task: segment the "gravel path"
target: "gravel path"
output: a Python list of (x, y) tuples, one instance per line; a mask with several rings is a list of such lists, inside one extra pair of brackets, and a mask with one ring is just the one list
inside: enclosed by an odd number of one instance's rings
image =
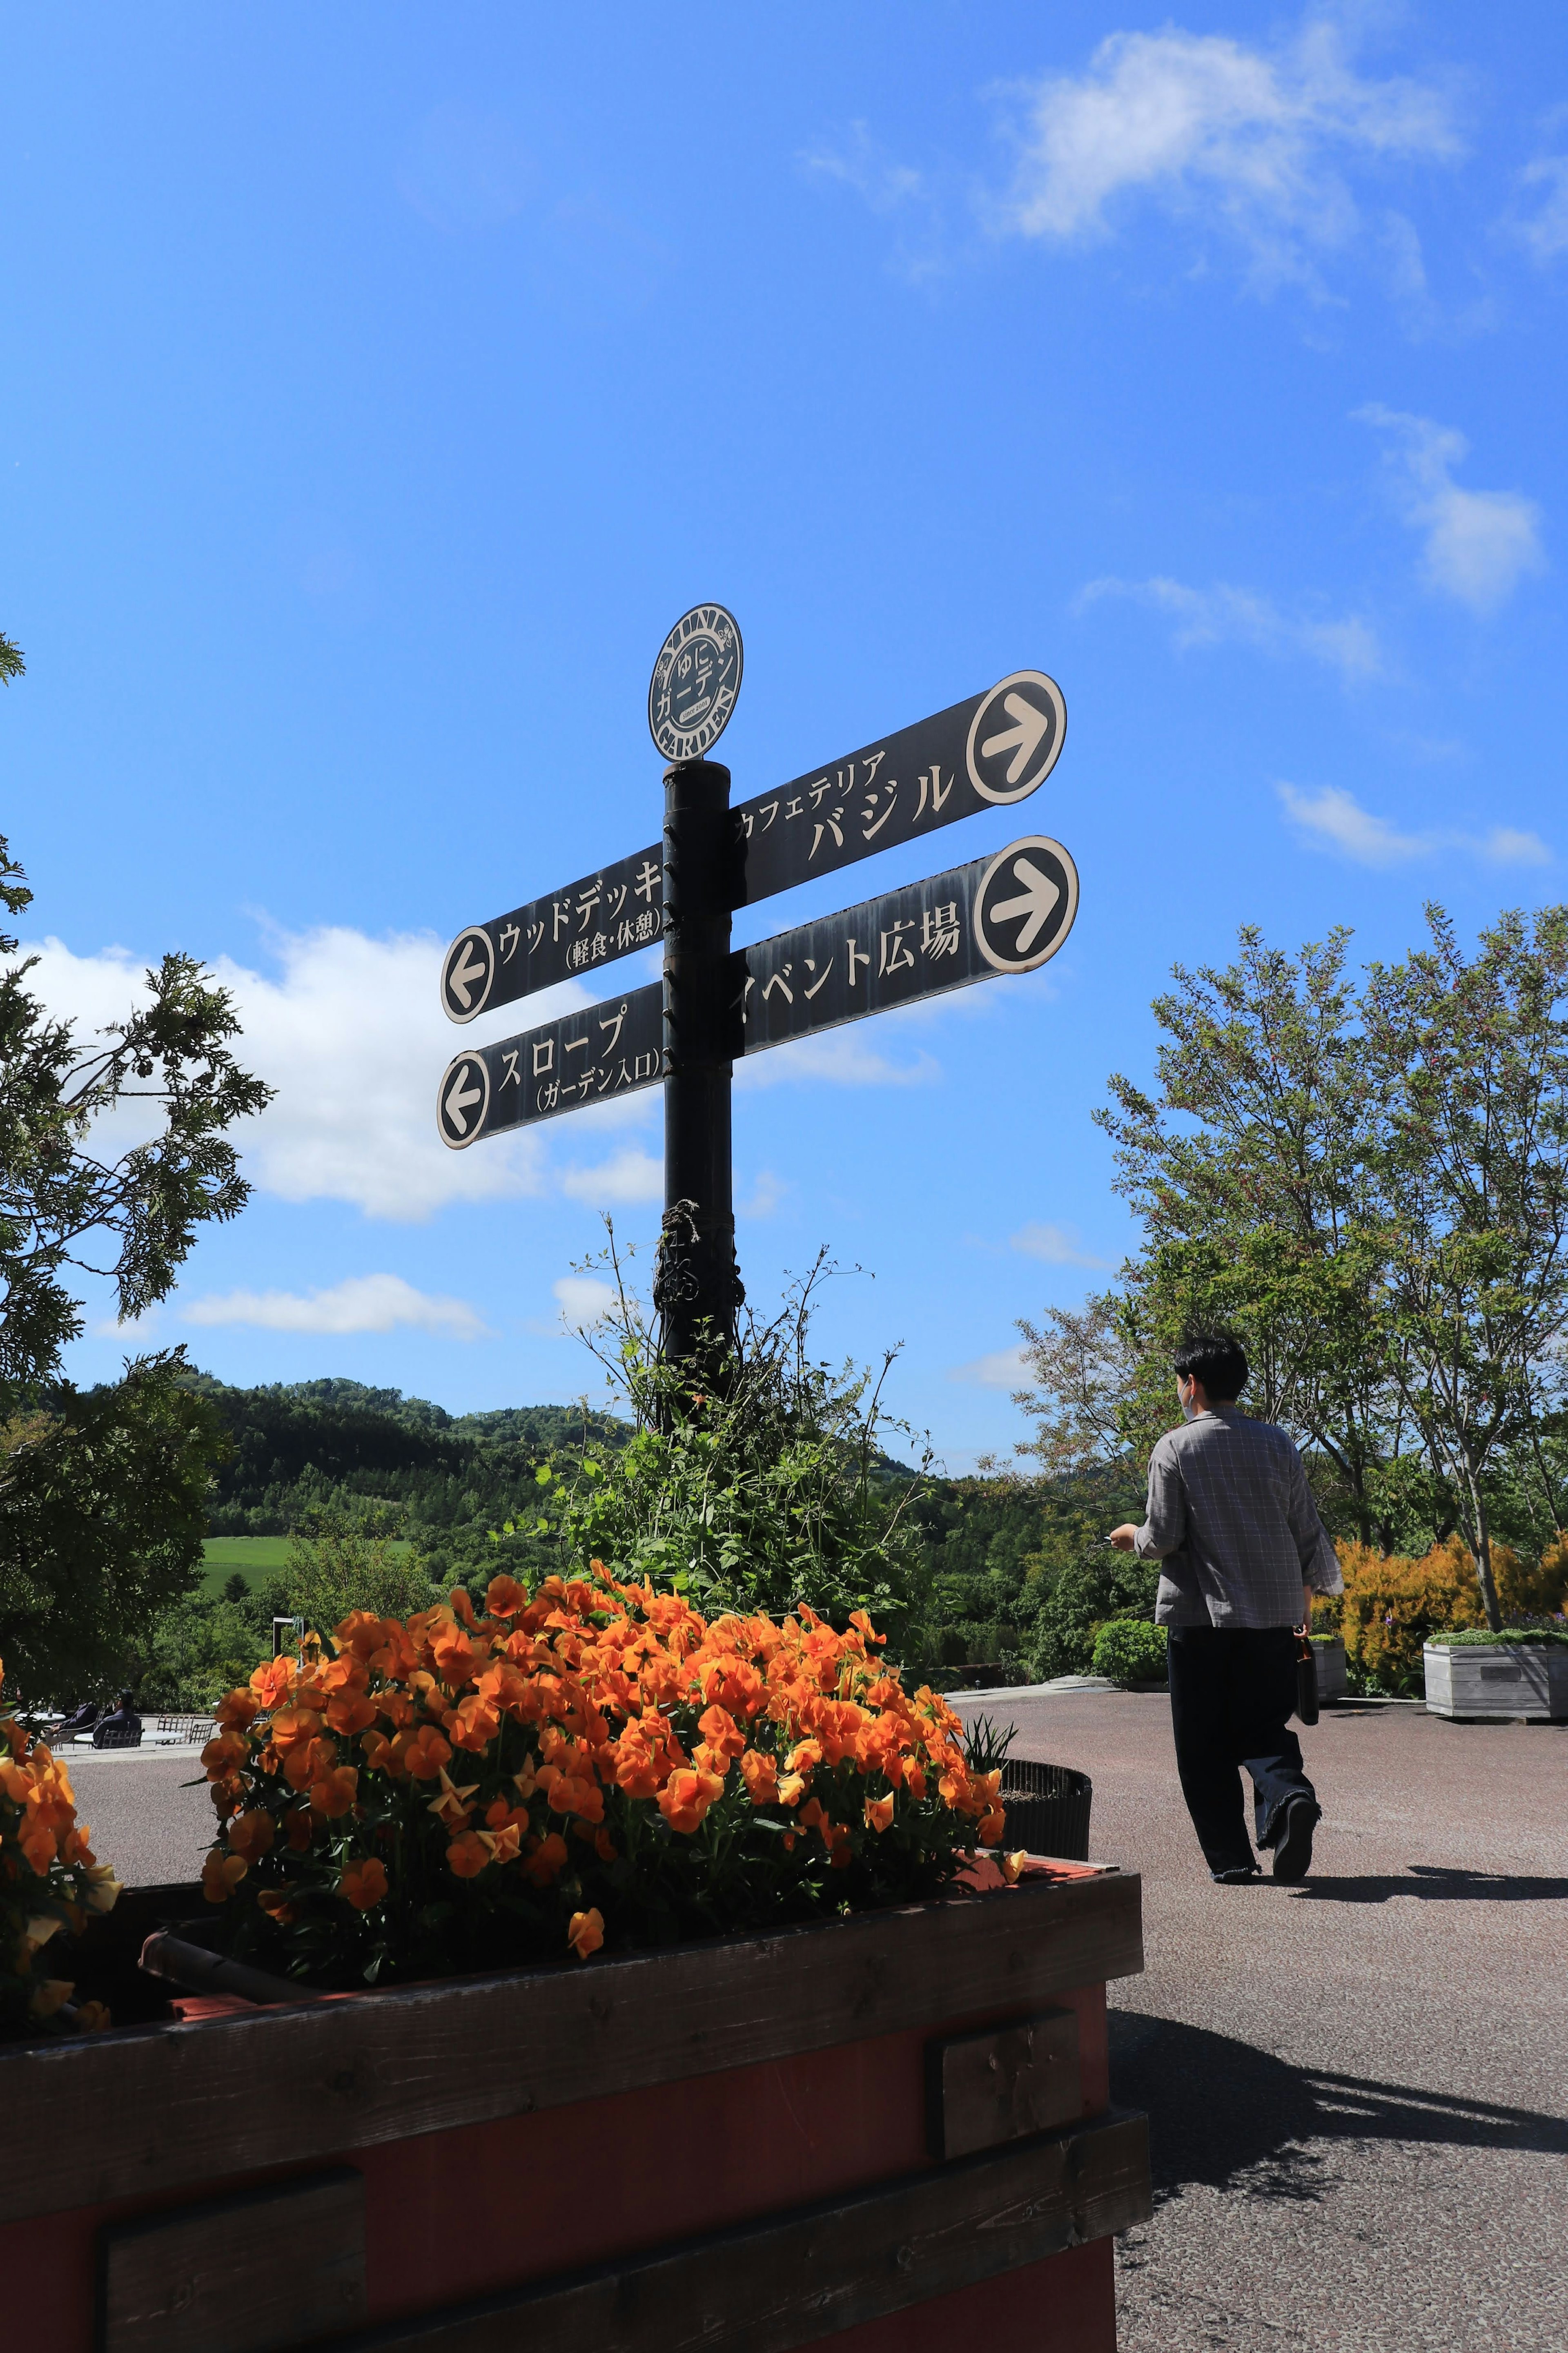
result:
[(73, 1747), (65, 1753), (80, 1818), (90, 1827), (95, 1854), (110, 1864), (126, 1885), (156, 1885), (196, 1880), (213, 1837), (214, 1815), (197, 1748), (103, 1750)]
[(1179, 1796), (1164, 1695), (1079, 1692), (959, 1706), (1017, 1723), (1019, 1752), (1087, 1769), (1094, 1779), (1092, 1854), (1143, 1873), (1147, 1973), (1112, 1988), (1112, 2094), (1151, 2114), (1156, 2205), (1153, 2221), (1119, 2244), (1121, 2353), (1306, 2352), (1558, 2353), (1568, 2341), (1568, 2266), (1563, 2231), (1568, 2179), (1568, 1726), (1455, 1725), (1412, 1711), (1331, 1710), (1302, 1739), (1325, 1813), (1306, 1886), (1218, 1888), (1207, 1879)]

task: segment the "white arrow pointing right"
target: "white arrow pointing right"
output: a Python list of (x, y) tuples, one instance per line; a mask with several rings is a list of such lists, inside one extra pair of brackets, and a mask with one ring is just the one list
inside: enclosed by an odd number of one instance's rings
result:
[(1051, 722), (1051, 712), (1043, 711), (1017, 691), (1009, 691), (1005, 699), (1005, 711), (1016, 723), (1013, 728), (988, 738), (980, 747), (983, 757), (991, 758), (1011, 748), (1016, 751), (1006, 773), (1006, 783), (1011, 786), (1017, 784), (1036, 753)]
[(458, 997), (463, 1010), (469, 1010), (473, 986), (484, 978), (488, 968), (486, 960), (482, 957), (469, 963), (474, 952), (472, 942), (465, 942), (461, 957), (448, 975), (448, 985)]
[(481, 1085), (464, 1091), (463, 1082), (469, 1065), (459, 1065), (443, 1104), (445, 1113), (459, 1135), (467, 1136), (469, 1123), (465, 1115), (468, 1106), (482, 1102), (484, 1092)]
[(1016, 940), (1015, 954), (1019, 956), (1027, 955), (1061, 896), (1059, 885), (1026, 858), (1021, 856), (1013, 861), (1013, 878), (1026, 886), (1020, 896), (992, 906), (988, 921), (1007, 921), (1021, 917), (1026, 919)]

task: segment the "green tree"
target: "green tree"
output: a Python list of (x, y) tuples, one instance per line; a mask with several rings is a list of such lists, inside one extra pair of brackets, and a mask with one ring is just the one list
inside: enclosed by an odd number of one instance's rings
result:
[(1503, 914), (1467, 959), (1447, 915), (1428, 908), (1432, 944), (1393, 967), (1373, 966), (1362, 1003), (1384, 1113), (1374, 1167), (1385, 1292), (1400, 1405), (1419, 1430), (1434, 1472), (1451, 1491), (1493, 1631), (1503, 1624), (1492, 1565), (1492, 1482), (1510, 1449), (1540, 1451), (1541, 1406), (1563, 1390), (1561, 1350), (1568, 1322), (1568, 907)]
[(398, 1510), (353, 1514), (329, 1508), (309, 1514), (291, 1541), (284, 1570), (262, 1584), (258, 1606), (268, 1620), (274, 1615), (300, 1617), (308, 1631), (327, 1634), (353, 1610), (371, 1610), (379, 1615), (405, 1617), (429, 1607), (437, 1597), (426, 1567), (404, 1539), (404, 1514)]
[[(240, 1069), (228, 1045), (239, 1027), (230, 999), (190, 957), (172, 954), (147, 978), (147, 1001), (85, 1046), (26, 987), (36, 958), (10, 963), (0, 975), (0, 1650), (11, 1675), (34, 1696), (56, 1696), (103, 1683), (163, 1609), (192, 1589), (198, 1577), (207, 1482), (223, 1440), (211, 1406), (181, 1389), (182, 1351), (151, 1355), (130, 1364), (121, 1383), (82, 1394), (59, 1376), (62, 1349), (82, 1331), (81, 1305), (68, 1284), (82, 1272), (109, 1277), (124, 1321), (166, 1296), (203, 1221), (233, 1218), (248, 1195), (226, 1132), (237, 1118), (263, 1108), (271, 1091)], [(16, 916), (31, 903), (23, 871), (0, 839), (0, 906)], [(102, 1148), (110, 1113), (132, 1104), (150, 1134), (117, 1154)], [(16, 649), (1, 642), (0, 672), (8, 681), (23, 669)], [(0, 956), (15, 957), (18, 942), (0, 934)]]

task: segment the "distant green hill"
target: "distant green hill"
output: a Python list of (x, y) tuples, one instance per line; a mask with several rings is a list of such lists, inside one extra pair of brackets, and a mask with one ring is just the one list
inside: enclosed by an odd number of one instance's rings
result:
[(631, 1434), (626, 1425), (581, 1408), (552, 1406), (505, 1408), (457, 1417), (430, 1401), (337, 1377), (247, 1389), (229, 1387), (205, 1374), (192, 1373), (187, 1381), (211, 1399), (227, 1428), (234, 1450), (216, 1478), (208, 1523), (210, 1538), (286, 1536), (312, 1510), (384, 1504), (402, 1507), (411, 1533), (496, 1525), (538, 1503), (538, 1469), (556, 1456), (576, 1456), (584, 1446), (616, 1448)]

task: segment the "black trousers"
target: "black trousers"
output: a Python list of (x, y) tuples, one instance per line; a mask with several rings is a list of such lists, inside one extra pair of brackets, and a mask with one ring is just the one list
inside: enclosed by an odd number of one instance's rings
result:
[(1287, 1722), (1296, 1704), (1296, 1639), (1290, 1628), (1230, 1629), (1206, 1627), (1169, 1629), (1168, 1659), (1173, 1737), (1180, 1781), (1200, 1844), (1212, 1871), (1251, 1865), (1254, 1859), (1247, 1831), (1238, 1767), (1245, 1766), (1254, 1784), (1258, 1846), (1270, 1847), (1279, 1831), (1283, 1809), (1293, 1797), (1316, 1798), (1304, 1771), (1300, 1742)]

